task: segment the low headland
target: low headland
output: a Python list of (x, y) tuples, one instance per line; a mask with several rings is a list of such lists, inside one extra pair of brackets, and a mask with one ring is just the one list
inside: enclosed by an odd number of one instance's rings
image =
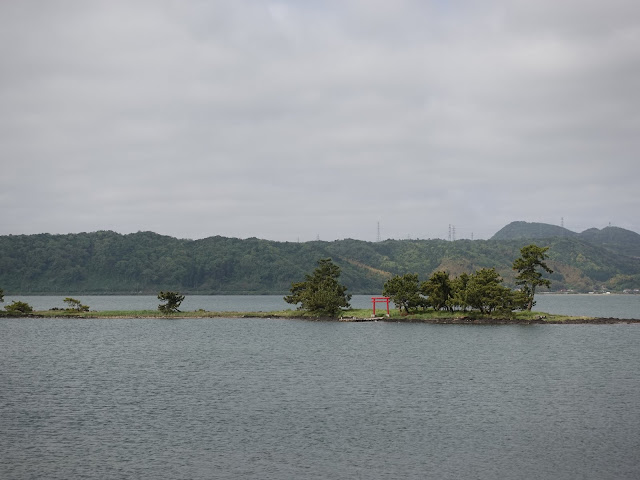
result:
[(418, 313), (404, 314), (396, 310), (391, 311), (389, 316), (385, 313), (372, 316), (372, 309), (354, 309), (344, 310), (340, 317), (320, 317), (297, 310), (287, 310), (264, 312), (258, 311), (244, 312), (224, 311), (220, 312), (200, 310), (185, 312), (166, 313), (156, 310), (110, 311), (91, 311), (81, 312), (70, 310), (54, 309), (56, 310), (37, 311), (20, 315), (10, 314), (0, 311), (0, 316), (8, 317), (33, 318), (108, 319), (126, 318), (145, 319), (244, 318), (267, 319), (283, 319), (317, 321), (356, 322), (377, 322), (480, 325), (522, 325), (545, 324), (623, 324), (640, 323), (640, 319), (600, 318), (596, 317), (557, 315), (540, 312), (514, 312), (510, 315), (484, 315), (477, 312), (458, 312), (431, 311)]

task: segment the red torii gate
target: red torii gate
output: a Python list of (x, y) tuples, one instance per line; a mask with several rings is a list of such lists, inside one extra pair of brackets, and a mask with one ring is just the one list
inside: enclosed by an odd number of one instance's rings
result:
[(390, 313), (389, 307), (390, 297), (370, 297), (372, 298), (373, 310), (373, 316), (375, 316), (376, 312), (376, 303), (386, 303), (386, 307), (387, 317), (388, 315), (389, 317)]

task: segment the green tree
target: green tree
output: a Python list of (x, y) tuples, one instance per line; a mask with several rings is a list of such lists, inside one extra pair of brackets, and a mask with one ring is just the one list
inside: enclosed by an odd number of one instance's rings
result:
[(530, 299), (528, 294), (523, 290), (517, 290), (512, 292), (512, 310), (519, 310), (523, 311), (528, 309), (529, 301)]
[(18, 315), (27, 314), (33, 312), (33, 309), (28, 303), (20, 301), (16, 301), (14, 300), (11, 304), (6, 306), (5, 309), (9, 313)]
[(391, 301), (397, 306), (400, 311), (404, 310), (407, 314), (413, 309), (426, 306), (426, 300), (420, 294), (420, 284), (418, 274), (406, 274), (402, 276), (397, 275), (386, 281), (383, 287), (383, 296), (390, 297)]
[(550, 280), (542, 278), (542, 273), (537, 269), (540, 268), (550, 274), (553, 272), (544, 261), (549, 257), (545, 254), (550, 247), (539, 247), (533, 243), (520, 249), (521, 256), (513, 262), (513, 270), (517, 270), (516, 280), (516, 284), (522, 286), (522, 290), (527, 298), (527, 302), (526, 309), (530, 311), (535, 304), (534, 298), (537, 286), (545, 286), (549, 288), (551, 284)]
[(341, 285), (338, 281), (341, 272), (339, 267), (332, 262), (330, 258), (318, 260), (318, 267), (314, 270), (313, 274), (305, 276), (305, 281), (301, 282), (293, 283), (290, 289), (291, 294), (283, 298), (286, 302), (292, 304), (300, 304), (298, 309), (303, 310), (316, 315), (335, 317), (341, 312), (342, 308), (349, 308), (350, 304), (351, 294), (346, 293), (347, 287)]
[(475, 272), (470, 277), (466, 287), (467, 297), (467, 302), (471, 308), (476, 309), (485, 314), (489, 314), (495, 311), (506, 310), (512, 310), (513, 302), (513, 294), (510, 289), (502, 285), (503, 280), (494, 268), (484, 268)]
[(452, 287), (448, 272), (443, 271), (438, 271), (433, 273), (427, 281), (423, 282), (420, 289), (421, 293), (427, 297), (427, 303), (436, 310), (451, 309), (450, 304), (450, 300), (452, 293)]
[(179, 307), (185, 297), (178, 292), (167, 291), (167, 292), (162, 291), (158, 294), (157, 298), (165, 303), (159, 305), (158, 310), (164, 313), (172, 313), (179, 312)]
[(469, 305), (467, 295), (467, 287), (470, 277), (467, 273), (462, 273), (451, 281), (451, 295), (449, 299), (449, 305), (452, 310), (459, 309), (465, 312)]
[(3, 303), (4, 301), (4, 293), (3, 289), (0, 289), (0, 303)]
[(79, 312), (84, 312), (89, 310), (89, 306), (85, 305), (82, 304), (81, 301), (70, 297), (68, 297), (63, 300), (67, 305), (67, 310), (71, 310)]

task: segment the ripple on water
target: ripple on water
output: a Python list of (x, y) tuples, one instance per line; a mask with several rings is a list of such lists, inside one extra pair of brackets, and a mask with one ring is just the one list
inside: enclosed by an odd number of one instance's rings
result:
[(0, 420), (2, 428), (0, 478), (194, 478), (325, 478), (440, 478), (622, 479), (639, 478), (640, 384), (639, 326), (499, 326), (489, 327), (375, 323), (357, 324), (248, 319), (182, 320), (1, 320), (0, 325)]

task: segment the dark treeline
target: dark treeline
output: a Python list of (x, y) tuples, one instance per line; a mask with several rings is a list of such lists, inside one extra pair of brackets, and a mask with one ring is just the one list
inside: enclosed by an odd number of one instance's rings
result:
[[(134, 293), (155, 294), (161, 290), (174, 290), (191, 294), (281, 294), (287, 292), (292, 282), (299, 281), (314, 268), (319, 258), (332, 258), (342, 271), (342, 280), (351, 293), (380, 293), (385, 282), (395, 275), (415, 273), (426, 279), (435, 271), (445, 271), (454, 276), (484, 268), (495, 268), (509, 288), (515, 286), (512, 264), (522, 246), (531, 243), (530, 239), (457, 241), (431, 240), (388, 240), (380, 242), (367, 242), (349, 239), (331, 242), (276, 242), (252, 238), (244, 240), (217, 236), (199, 240), (183, 240), (147, 232), (124, 235), (108, 231), (90, 233), (56, 235), (46, 234), (0, 236), (0, 287), (8, 294), (96, 294)], [(554, 271), (549, 277), (555, 290), (591, 291), (604, 288), (614, 291), (640, 287), (640, 259), (579, 237), (564, 236), (535, 241), (538, 245), (549, 246), (549, 264)]]

